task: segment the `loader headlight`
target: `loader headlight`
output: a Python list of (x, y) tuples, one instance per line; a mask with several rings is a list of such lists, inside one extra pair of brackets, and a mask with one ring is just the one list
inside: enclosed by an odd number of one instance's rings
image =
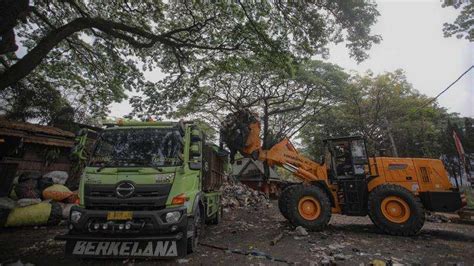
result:
[(171, 211), (173, 212), (168, 212), (165, 217), (167, 223), (174, 223), (178, 222), (181, 216), (181, 212), (177, 211)]
[(82, 213), (78, 211), (71, 211), (70, 216), (70, 221), (74, 223), (77, 223), (80, 219), (82, 215)]

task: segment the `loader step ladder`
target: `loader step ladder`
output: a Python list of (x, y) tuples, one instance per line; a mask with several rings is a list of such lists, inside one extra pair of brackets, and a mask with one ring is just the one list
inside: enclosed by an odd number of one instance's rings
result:
[(358, 178), (345, 179), (341, 178), (337, 182), (339, 187), (339, 191), (338, 196), (341, 203), (341, 209), (343, 214), (350, 215), (359, 216), (363, 216), (367, 215), (367, 185), (366, 180)]

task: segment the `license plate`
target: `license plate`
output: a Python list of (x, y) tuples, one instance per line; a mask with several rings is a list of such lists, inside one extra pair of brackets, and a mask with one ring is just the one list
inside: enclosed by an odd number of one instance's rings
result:
[(67, 241), (66, 247), (66, 251), (69, 255), (88, 257), (175, 257), (179, 255), (178, 250), (177, 242), (172, 240), (156, 241), (88, 241), (77, 240), (79, 241)]
[(107, 216), (107, 220), (131, 220), (133, 217), (133, 212), (129, 211), (110, 211), (112, 212), (108, 212)]

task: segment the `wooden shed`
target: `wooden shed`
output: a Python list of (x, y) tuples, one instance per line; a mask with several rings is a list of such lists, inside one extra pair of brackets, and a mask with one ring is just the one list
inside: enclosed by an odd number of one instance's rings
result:
[(75, 143), (75, 134), (55, 127), (40, 125), (23, 122), (10, 121), (0, 118), (0, 164), (9, 165), (16, 165), (16, 174), (18, 175), (24, 172), (36, 172), (42, 174), (55, 170), (64, 171), (68, 172), (71, 166), (69, 158), (70, 152)]

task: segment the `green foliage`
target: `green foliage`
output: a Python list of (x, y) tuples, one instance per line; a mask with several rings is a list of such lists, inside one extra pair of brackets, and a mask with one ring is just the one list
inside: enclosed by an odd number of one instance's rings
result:
[(442, 6), (445, 7), (452, 7), (456, 9), (462, 9), (459, 15), (453, 23), (444, 23), (443, 28), (444, 36), (447, 37), (455, 36), (459, 39), (463, 38), (470, 41), (474, 41), (474, 0), (460, 1), (462, 0), (445, 0)]
[[(220, 122), (226, 114), (242, 109), (248, 108), (258, 113), (262, 118), (265, 134), (274, 140), (280, 139), (284, 136), (291, 136), (309, 122), (308, 118), (316, 114), (335, 100), (345, 86), (348, 75), (341, 70), (338, 66), (320, 61), (305, 60), (299, 63), (294, 60), (288, 60), (284, 63), (289, 71), (272, 68), (273, 62), (261, 60), (256, 61), (233, 58), (214, 69), (210, 69), (204, 74), (181, 83), (182, 94), (172, 94), (169, 90), (153, 91), (153, 99), (161, 99), (154, 112), (177, 118), (182, 117), (199, 118), (204, 119), (216, 128), (220, 127)], [(268, 121), (268, 127), (265, 127), (265, 121)]]
[[(16, 58), (5, 58), (6, 64), (0, 64), (0, 80), (9, 78), (22, 83), (34, 93), (44, 90), (33, 81), (42, 78), (53, 90), (52, 95), (59, 92), (61, 99), (74, 108), (76, 112), (75, 119), (80, 120), (86, 116), (103, 117), (107, 114), (109, 103), (125, 100), (127, 91), (138, 90), (146, 96), (145, 101), (133, 100), (136, 113), (154, 112), (168, 98), (163, 96), (163, 90), (167, 90), (169, 97), (179, 98), (188, 94), (183, 83), (205, 74), (210, 69), (239, 58), (262, 58), (290, 72), (287, 54), (303, 59), (318, 54), (327, 55), (326, 45), (331, 42), (347, 41), (347, 45), (352, 57), (359, 61), (367, 57), (366, 51), (381, 38), (370, 33), (370, 28), (375, 22), (378, 15), (375, 4), (371, 1), (289, 2), (248, 1), (242, 2), (229, 2), (225, 1), (209, 4), (202, 1), (166, 1), (152, 0), (134, 1), (112, 0), (35, 1), (34, 11), (25, 24), (16, 29), (27, 54), (24, 58), (35, 59), (28, 63)], [(166, 75), (165, 81), (155, 84), (146, 80), (142, 73), (158, 69)], [(41, 45), (53, 42), (55, 38), (61, 38), (52, 50)], [(6, 88), (0, 86), (1, 93), (11, 95), (11, 85)], [(42, 118), (41, 113), (37, 112), (33, 115)], [(67, 31), (73, 34), (56, 35)], [(17, 66), (16, 71), (7, 71)], [(158, 89), (162, 94), (155, 95)]]
[(340, 103), (334, 106), (326, 112), (314, 118), (314, 124), (310, 127), (306, 127), (300, 135), (303, 143), (306, 148), (306, 152), (317, 158), (321, 155), (322, 139), (329, 137), (337, 137), (351, 135), (363, 135), (367, 140), (370, 155), (381, 149), (386, 150), (386, 155), (393, 155), (394, 147), (389, 137), (391, 133), (399, 156), (409, 156), (438, 157), (446, 152), (445, 140), (448, 144), (452, 143), (452, 137), (447, 137), (446, 129), (448, 120), (457, 114), (448, 114), (445, 109), (435, 105), (422, 107), (430, 99), (419, 93), (408, 83), (404, 74), (401, 70), (397, 71), (376, 76), (370, 73), (364, 76), (356, 76), (351, 79), (351, 85)]

